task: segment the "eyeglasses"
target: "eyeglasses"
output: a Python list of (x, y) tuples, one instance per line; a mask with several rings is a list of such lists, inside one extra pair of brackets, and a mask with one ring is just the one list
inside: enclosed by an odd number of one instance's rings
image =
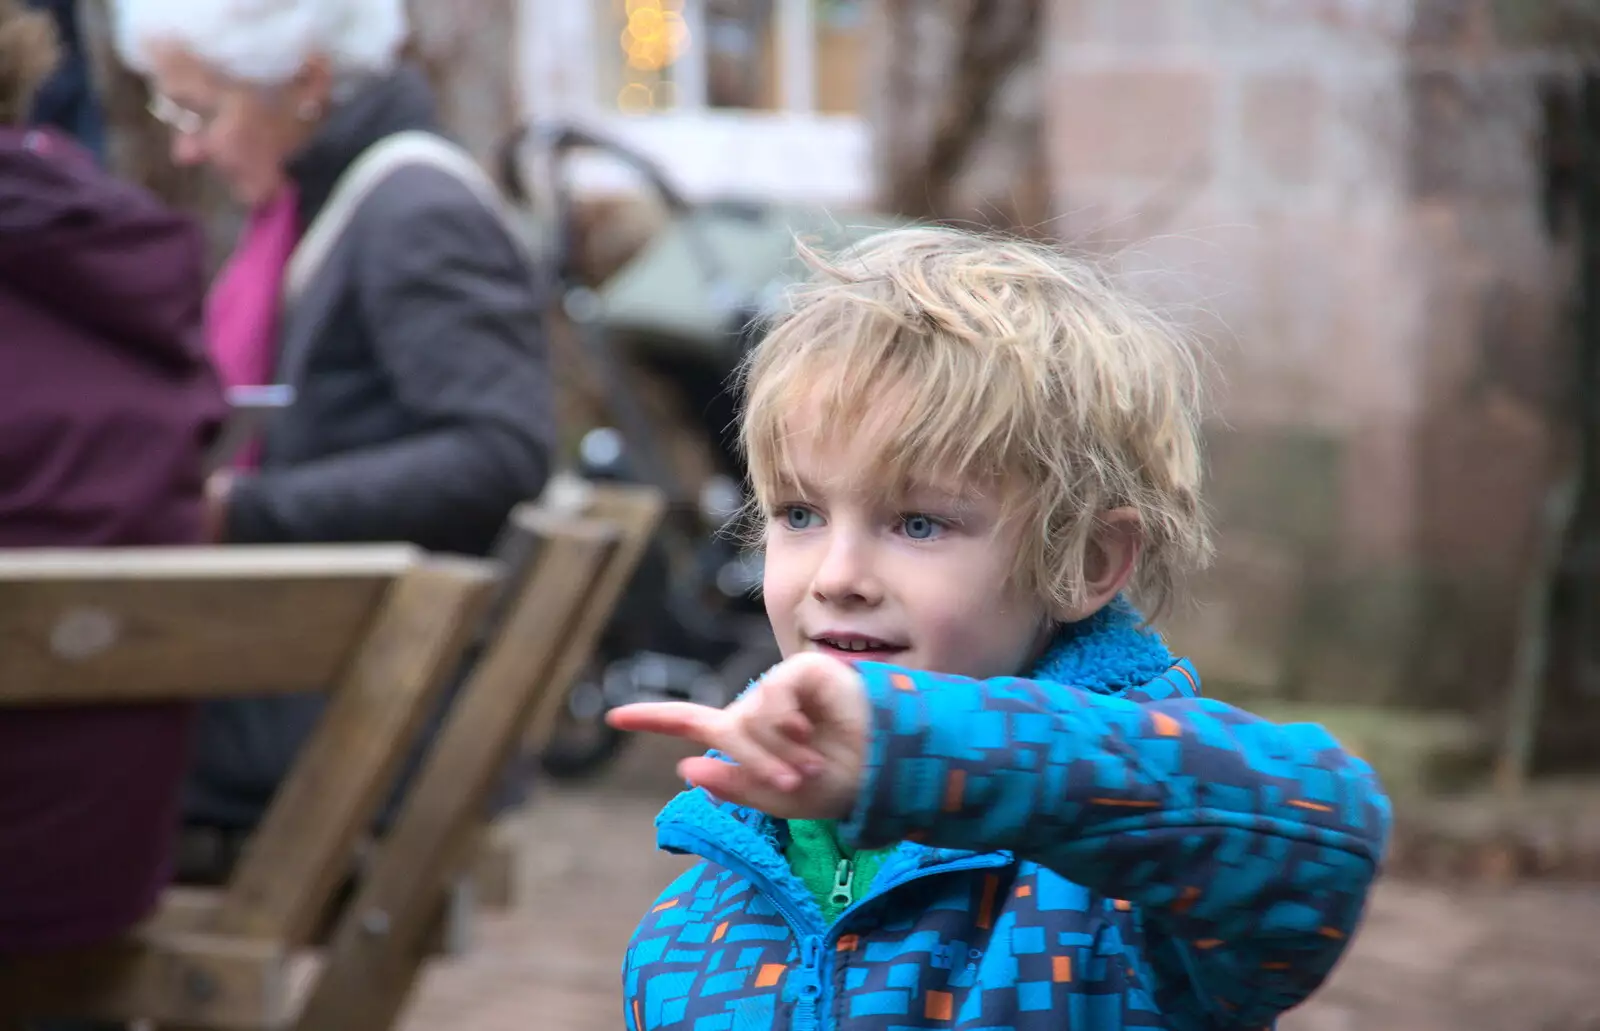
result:
[(204, 132), (214, 119), (216, 115), (204, 115), (183, 106), (162, 95), (153, 95), (147, 106), (148, 112), (156, 119), (175, 132), (185, 135), (197, 135)]

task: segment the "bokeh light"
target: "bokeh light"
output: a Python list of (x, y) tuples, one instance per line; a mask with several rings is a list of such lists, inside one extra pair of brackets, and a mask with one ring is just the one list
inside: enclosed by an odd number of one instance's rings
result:
[[(659, 88), (670, 84), (666, 74), (671, 66), (682, 57), (691, 45), (691, 33), (681, 14), (681, 0), (624, 0), (625, 25), (618, 38), (626, 69), (632, 74), (618, 95), (618, 107), (625, 111), (644, 111), (670, 105), (676, 90)], [(641, 81), (645, 76), (654, 81)]]
[(625, 113), (639, 113), (651, 110), (657, 106), (652, 87), (644, 83), (632, 82), (624, 86), (619, 92), (617, 100), (618, 109)]

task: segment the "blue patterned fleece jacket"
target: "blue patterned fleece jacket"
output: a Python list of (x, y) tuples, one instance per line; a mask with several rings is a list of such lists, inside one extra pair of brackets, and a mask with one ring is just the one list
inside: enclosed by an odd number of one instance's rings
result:
[(1176, 661), (1130, 609), (1118, 605), (1062, 635), (1028, 679), (974, 680), (861, 663), (875, 719), (866, 774), (856, 812), (839, 830), (842, 841), (865, 849), (900, 842), (872, 883), (832, 924), (785, 860), (786, 824), (691, 789), (671, 802), (657, 819), (659, 847), (705, 859), (669, 886), (635, 933), (623, 966), (628, 1031), (899, 1031), (922, 1028), (1103, 1031), (1146, 1026), (1187, 1031), (1266, 1028), (1323, 982), (1354, 930), (1386, 842), (1391, 810), (1371, 770), (1315, 725), (1274, 725), (1226, 704), (1199, 698), (1197, 677), (1188, 661)]

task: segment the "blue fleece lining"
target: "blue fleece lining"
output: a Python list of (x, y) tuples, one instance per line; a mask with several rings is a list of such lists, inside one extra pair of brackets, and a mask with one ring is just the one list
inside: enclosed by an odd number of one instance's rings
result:
[(658, 848), (669, 851), (686, 851), (674, 839), (680, 834), (704, 837), (747, 864), (752, 871), (767, 878), (773, 889), (814, 920), (817, 933), (824, 927), (824, 916), (818, 903), (789, 865), (779, 838), (782, 823), (756, 811), (716, 800), (702, 789), (692, 788), (675, 797), (657, 816)]
[(1083, 623), (1064, 625), (1051, 645), (1028, 675), (1028, 679), (1072, 686), (1105, 694), (1117, 694), (1162, 676), (1173, 664), (1173, 658), (1157, 633), (1144, 623), (1143, 616), (1126, 600), (1120, 597)]

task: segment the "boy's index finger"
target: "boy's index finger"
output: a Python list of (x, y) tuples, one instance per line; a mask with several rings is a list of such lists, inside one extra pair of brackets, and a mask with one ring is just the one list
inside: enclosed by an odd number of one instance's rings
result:
[(708, 706), (686, 702), (647, 702), (629, 704), (610, 710), (605, 717), (609, 725), (623, 731), (659, 734), (688, 740), (707, 748), (720, 747), (720, 729), (725, 721), (724, 711)]

